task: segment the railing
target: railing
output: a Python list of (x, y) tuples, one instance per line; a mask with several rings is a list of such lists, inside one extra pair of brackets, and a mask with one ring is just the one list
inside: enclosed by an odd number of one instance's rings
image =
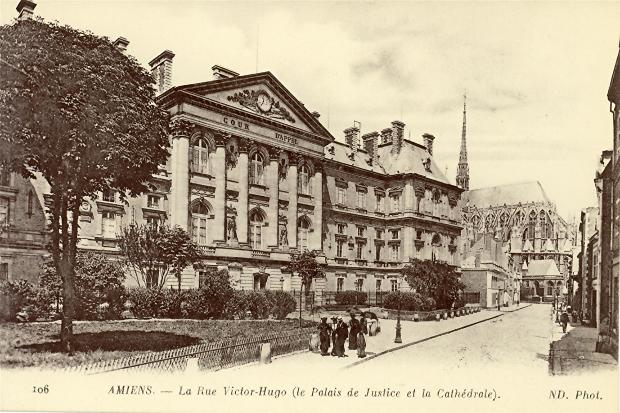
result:
[[(344, 306), (382, 306), (383, 297), (390, 292), (384, 291), (370, 291), (366, 292), (367, 296), (367, 300), (362, 302), (357, 302), (350, 304), (341, 304)], [(337, 292), (335, 291), (323, 291), (322, 297), (322, 301), (324, 306), (331, 306), (340, 305), (335, 299)]]
[(217, 370), (258, 361), (260, 356), (260, 344), (270, 342), (273, 357), (308, 348), (309, 335), (317, 330), (315, 326), (301, 329), (249, 337), (237, 337), (160, 352), (148, 353), (135, 356), (86, 364), (68, 368), (68, 371), (90, 374), (97, 374), (128, 369), (137, 370), (156, 370), (173, 372), (185, 370), (189, 358), (197, 358), (199, 368), (203, 370)]

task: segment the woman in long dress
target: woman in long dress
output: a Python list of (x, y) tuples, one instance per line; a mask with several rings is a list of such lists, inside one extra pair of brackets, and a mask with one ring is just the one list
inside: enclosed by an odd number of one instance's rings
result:
[(357, 354), (360, 359), (366, 357), (366, 353), (365, 350), (366, 346), (365, 335), (368, 332), (367, 327), (367, 323), (366, 319), (362, 313), (360, 321), (361, 328), (357, 336)]

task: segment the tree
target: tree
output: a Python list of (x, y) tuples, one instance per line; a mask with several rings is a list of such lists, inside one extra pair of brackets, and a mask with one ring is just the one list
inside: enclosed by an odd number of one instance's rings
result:
[[(125, 275), (121, 263), (111, 260), (104, 254), (92, 252), (79, 252), (76, 254), (75, 269), (75, 313), (76, 319), (86, 320), (118, 318), (122, 314), (125, 295), (123, 285)], [(51, 262), (45, 269), (40, 279), (40, 286), (57, 298), (62, 294), (62, 281), (54, 266)], [(103, 303), (105, 311), (100, 311)]]
[[(151, 225), (137, 225), (123, 228), (119, 241), (120, 250), (124, 258), (124, 263), (139, 286), (146, 286), (160, 290), (165, 285), (170, 274), (174, 275), (177, 279), (179, 292), (181, 289), (181, 272), (187, 267), (195, 264), (202, 259), (202, 254), (199, 248), (192, 241), (188, 233), (180, 227), (171, 227), (162, 225), (157, 228)], [(155, 280), (153, 274), (158, 274)]]
[(413, 290), (419, 293), (426, 298), (432, 298), (436, 301), (437, 308), (448, 308), (459, 298), (459, 292), (463, 290), (464, 285), (460, 280), (459, 276), (454, 267), (444, 262), (427, 260), (414, 259), (411, 264), (407, 265), (401, 269), (401, 274)]
[(50, 213), (51, 251), (54, 265), (63, 282), (63, 311), (60, 336), (63, 349), (72, 353), (74, 302), (74, 272), (78, 233), (79, 208), (85, 197), (95, 197), (98, 192), (113, 189), (119, 191), (122, 197), (138, 195), (148, 190), (149, 179), (167, 159), (169, 143), (167, 135), (168, 117), (154, 102), (155, 94), (153, 78), (135, 59), (124, 54), (106, 38), (66, 26), (29, 19), (0, 27), (0, 105), (3, 109), (0, 113), (0, 163), (27, 178), (43, 177), (49, 184), (51, 199)]
[(296, 273), (301, 278), (300, 299), (300, 328), (302, 322), (301, 317), (302, 305), (301, 294), (305, 286), (305, 294), (308, 296), (313, 279), (318, 278), (325, 278), (325, 273), (322, 266), (316, 261), (316, 252), (305, 251), (300, 254), (292, 254), (289, 268), (294, 275)]

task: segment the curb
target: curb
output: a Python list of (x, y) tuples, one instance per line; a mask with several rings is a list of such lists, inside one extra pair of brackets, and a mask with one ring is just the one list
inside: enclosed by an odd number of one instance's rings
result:
[(380, 356), (405, 348), (411, 346), (443, 336), (481, 323), (503, 316), (505, 314), (499, 314), (492, 317), (474, 322), (460, 327), (437, 334), (421, 339), (395, 347), (391, 348), (369, 356), (363, 359), (346, 366), (342, 369), (347, 369), (369, 361)]
[(518, 308), (511, 310), (501, 310), (504, 312), (509, 313), (518, 311), (532, 306), (534, 304), (530, 303), (528, 304), (523, 306), (519, 306)]

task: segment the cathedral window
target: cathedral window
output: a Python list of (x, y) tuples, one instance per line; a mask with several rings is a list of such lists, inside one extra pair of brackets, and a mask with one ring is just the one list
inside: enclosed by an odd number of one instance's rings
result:
[(263, 157), (260, 153), (256, 152), (252, 156), (250, 164), (250, 169), (249, 173), (250, 177), (250, 184), (263, 185), (264, 183), (264, 176), (263, 171), (264, 161)]
[(533, 241), (535, 237), (536, 216), (536, 215), (535, 211), (530, 214), (528, 226), (528, 238)]
[(191, 166), (192, 172), (204, 174), (209, 174), (209, 148), (207, 143), (205, 139), (200, 138), (196, 140), (192, 148), (192, 159)]

